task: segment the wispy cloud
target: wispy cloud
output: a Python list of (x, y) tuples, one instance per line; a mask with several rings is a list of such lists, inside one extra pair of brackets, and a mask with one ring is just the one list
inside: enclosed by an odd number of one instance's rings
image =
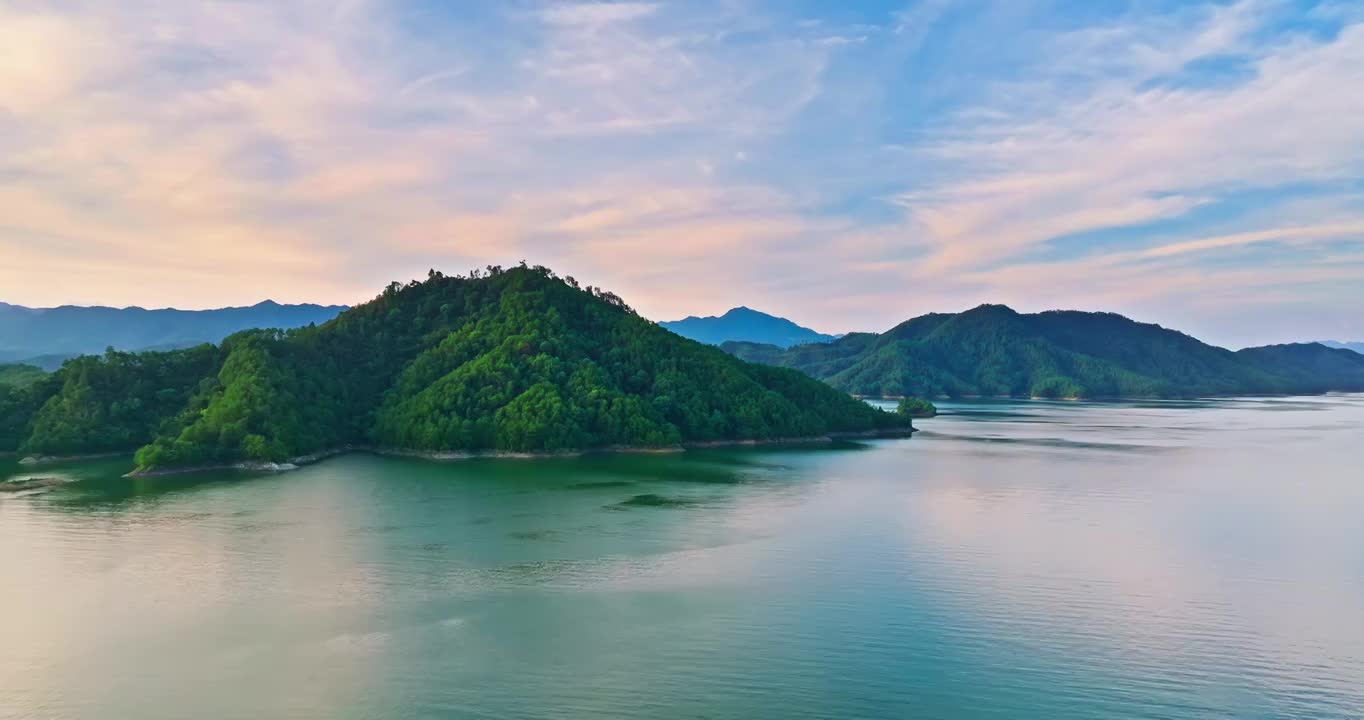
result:
[(542, 9), (539, 15), (547, 22), (555, 25), (598, 27), (615, 23), (632, 21), (652, 15), (659, 9), (659, 5), (655, 3), (625, 2), (568, 2), (554, 4)]
[[(1074, 20), (1030, 3), (915, 2), (899, 13), (794, 14), (790, 6), (753, 0), (678, 2), (546, 2), (456, 7), (379, 0), (201, 3), (130, 0), (116, 4), (0, 4), (0, 283), (9, 301), (214, 305), (259, 299), (357, 301), (391, 278), (526, 258), (619, 290), (646, 313), (660, 317), (761, 304), (830, 330), (884, 327), (912, 313), (998, 300), (1033, 308), (1062, 304), (1128, 311), (1180, 326), (1214, 327), (1271, 297), (1311, 318), (1327, 318), (1336, 336), (1364, 331), (1327, 307), (1364, 302), (1364, 209), (1364, 94), (1352, 91), (1364, 69), (1364, 18), (1347, 3), (1119, 4)], [(1311, 329), (1285, 323), (1266, 340)]]
[[(491, 62), (480, 49), (450, 50), (470, 34), (451, 21), (410, 36), (395, 6), (376, 2), (187, 4), (135, 0), (89, 14), (4, 10), (0, 97), (6, 97), (4, 159), (0, 161), (1, 244), (13, 261), (0, 270), (5, 287), (24, 288), (30, 302), (148, 302), (140, 293), (156, 287), (161, 302), (198, 305), (238, 300), (246, 277), (248, 291), (288, 297), (357, 299), (391, 275), (412, 274), (431, 264), (472, 264), (549, 254), (584, 267), (607, 237), (585, 237), (580, 196), (591, 195), (596, 206), (624, 215), (662, 197), (718, 204), (685, 210), (689, 218), (719, 213), (725, 196), (685, 153), (691, 148), (714, 164), (797, 109), (820, 74), (825, 53), (777, 32), (736, 44), (719, 37), (726, 19), (685, 16), (661, 30), (625, 27), (658, 12), (657, 5), (608, 3), (545, 5), (534, 23), (513, 12), (490, 19), (527, 46)], [(79, 259), (107, 270), (108, 281), (75, 286), (33, 281), (63, 277)], [(655, 213), (667, 229), (634, 224), (636, 232), (679, 233), (678, 214)], [(159, 282), (121, 282), (129, 271), (152, 275), (165, 271)]]
[[(1315, 269), (1316, 250), (1298, 244), (1300, 252), (1259, 256), (1247, 270), (1230, 254), (1253, 244), (1270, 245), (1320, 238), (1364, 247), (1364, 212), (1359, 209), (1355, 184), (1364, 173), (1364, 95), (1347, 90), (1364, 67), (1364, 25), (1346, 22), (1330, 31), (1312, 33), (1298, 29), (1287, 4), (1244, 0), (1226, 5), (1186, 6), (1170, 15), (1130, 15), (1044, 39), (1023, 76), (991, 84), (981, 99), (962, 107), (916, 142), (894, 148), (930, 168), (893, 200), (905, 210), (904, 242), (923, 246), (924, 258), (900, 271), (906, 282), (961, 296), (988, 295), (1035, 307), (1064, 302), (1155, 314), (1171, 323), (1188, 325), (1189, 294), (1221, 283), (1236, 288), (1220, 299), (1250, 312), (1266, 296), (1255, 287), (1294, 278), (1304, 287), (1352, 274), (1364, 284), (1359, 268)], [(1327, 218), (1295, 202), (1303, 191), (1321, 203), (1336, 196), (1345, 210)], [(1340, 302), (1364, 302), (1359, 292), (1345, 296), (1336, 291)], [(1170, 237), (1209, 234), (1217, 236), (1181, 242)], [(1189, 272), (1171, 272), (1176, 254)]]
[[(1047, 62), (1057, 74), (999, 88), (979, 122), (967, 121), (921, 151), (950, 167), (955, 178), (906, 193), (899, 200), (937, 248), (926, 269), (937, 272), (1003, 261), (1065, 235), (1173, 218), (1237, 190), (1356, 177), (1364, 167), (1364, 146), (1359, 143), (1364, 95), (1345, 91), (1364, 63), (1364, 25), (1345, 28), (1335, 39), (1317, 44), (1292, 35), (1253, 43), (1248, 38), (1266, 12), (1259, 3), (1246, 1), (1210, 10), (1200, 18), (1162, 18), (1142, 24), (1081, 31), (1058, 39)], [(1250, 79), (1225, 86), (1189, 87), (1169, 75), (1199, 60), (1233, 55), (1244, 62)], [(1072, 88), (1071, 76), (1095, 79)]]

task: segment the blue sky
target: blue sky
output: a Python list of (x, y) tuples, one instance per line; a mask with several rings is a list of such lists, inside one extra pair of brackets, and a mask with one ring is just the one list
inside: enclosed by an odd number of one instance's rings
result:
[(913, 315), (1002, 301), (1022, 310), (1073, 308), (1117, 311), (1232, 346), (1323, 337), (1364, 338), (1364, 5), (1346, 1), (1078, 2), (941, 0), (847, 3), (728, 0), (485, 3), (400, 0), (173, 2), (165, 0), (0, 0), (0, 300), (31, 305), (92, 304), (198, 307), (278, 301), (358, 302), (389, 281), (527, 259), (618, 292), (649, 318), (666, 319), (748, 304), (827, 331), (880, 330)]

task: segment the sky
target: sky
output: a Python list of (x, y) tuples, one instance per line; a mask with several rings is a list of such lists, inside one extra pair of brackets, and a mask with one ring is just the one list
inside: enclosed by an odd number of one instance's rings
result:
[(88, 304), (199, 308), (277, 301), (357, 304), (389, 282), (524, 260), (611, 290), (654, 320), (719, 313), (739, 304), (782, 315), (823, 331), (882, 330), (916, 314), (1004, 302), (1022, 311), (1064, 308), (1119, 312), (1231, 347), (1308, 339), (1364, 339), (1364, 4), (1353, 0), (852, 1), (664, 0), (645, 2), (366, 0), (0, 0), (0, 300), (33, 306)]

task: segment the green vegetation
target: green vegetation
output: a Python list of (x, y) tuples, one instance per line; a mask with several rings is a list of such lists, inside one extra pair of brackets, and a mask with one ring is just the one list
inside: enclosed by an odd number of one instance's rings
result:
[(127, 353), (110, 350), (103, 356), (84, 356), (68, 361), (56, 375), (61, 384), (59, 389), (41, 405), (34, 417), (30, 436), (20, 449), (30, 453), (57, 455), (110, 452), (130, 449), (149, 441), (167, 418), (178, 412), (211, 374), (219, 358), (218, 350), (209, 344), (185, 350), (172, 352)]
[(1238, 358), (1254, 366), (1276, 375), (1295, 388), (1294, 392), (1309, 393), (1321, 393), (1335, 391), (1356, 391), (1364, 389), (1364, 361), (1364, 356), (1348, 349), (1329, 348), (1315, 343), (1297, 343), (1248, 348), (1235, 353)]
[(1364, 356), (1313, 344), (1248, 349), (1235, 353), (1155, 325), (1138, 323), (1115, 314), (1057, 311), (1025, 315), (999, 305), (985, 305), (960, 314), (931, 314), (912, 319), (881, 335), (854, 333), (832, 343), (797, 346), (788, 350), (749, 343), (726, 343), (723, 349), (747, 360), (798, 369), (839, 389), (859, 395), (937, 397), (990, 396), (1062, 398), (1183, 397), (1247, 394), (1285, 394), (1364, 390)]
[(22, 388), (37, 382), (47, 375), (45, 371), (38, 367), (26, 364), (0, 364), (0, 386), (8, 386), (14, 388)]
[(0, 384), (0, 452), (14, 452), (30, 434), (33, 416), (42, 402), (44, 393), (38, 389), (36, 383), (19, 389), (7, 384)]
[(697, 441), (768, 439), (907, 427), (907, 420), (873, 408), (794, 371), (745, 363), (718, 350), (677, 336), (638, 316), (614, 295), (524, 265), (507, 270), (494, 267), (467, 277), (447, 277), (433, 271), (426, 281), (391, 285), (378, 297), (322, 325), (288, 330), (251, 330), (230, 336), (220, 345), (157, 353), (117, 353), (73, 359), (56, 373), (22, 391), (0, 396), (0, 411), (12, 419), (0, 428), (0, 448), (49, 455), (135, 449), (139, 469), (212, 465), (242, 461), (276, 461), (353, 444), (431, 451), (493, 451), (536, 452), (632, 446), (655, 447)]
[(937, 409), (935, 405), (929, 401), (918, 398), (910, 397), (905, 397), (900, 400), (897, 406), (897, 413), (911, 418), (930, 418), (937, 415)]

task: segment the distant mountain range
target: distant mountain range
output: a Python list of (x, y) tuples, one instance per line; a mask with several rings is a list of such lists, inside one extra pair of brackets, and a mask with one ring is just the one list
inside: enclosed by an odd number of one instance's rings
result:
[(1350, 350), (1357, 353), (1364, 354), (1364, 342), (1351, 342), (1329, 341), (1317, 341), (1321, 344), (1333, 348)]
[(192, 310), (62, 306), (54, 308), (36, 308), (0, 303), (0, 362), (26, 362), (51, 368), (70, 356), (99, 353), (110, 347), (122, 350), (175, 349), (205, 342), (218, 342), (232, 333), (251, 328), (294, 328), (327, 321), (345, 310), (345, 306), (285, 305), (267, 301), (252, 306), (205, 310)]
[(681, 320), (660, 322), (659, 325), (679, 335), (708, 344), (719, 345), (729, 341), (756, 342), (786, 348), (800, 344), (829, 342), (835, 340), (838, 336), (823, 334), (797, 324), (787, 319), (771, 315), (745, 307), (737, 307), (720, 316), (697, 317), (691, 316)]
[[(1304, 393), (1334, 390), (1364, 390), (1364, 343), (1329, 342), (1249, 348), (1236, 352), (1208, 345), (1186, 335), (1112, 314), (1069, 311), (1020, 314), (1002, 305), (984, 305), (959, 314), (929, 314), (905, 322), (884, 333), (822, 334), (783, 318), (741, 306), (716, 317), (693, 317), (657, 324), (681, 336), (717, 346), (748, 361), (795, 368), (853, 394), (887, 396), (1181, 397), (1265, 393)], [(345, 310), (345, 306), (283, 305), (268, 301), (253, 306), (198, 311), (68, 306), (40, 309), (0, 303), (0, 363), (25, 363), (51, 371), (75, 355), (102, 353), (108, 346), (121, 350), (171, 350), (219, 340), (251, 328), (292, 328), (327, 322)], [(30, 380), (33, 375), (11, 369), (14, 382)]]
[(1208, 345), (1184, 334), (1110, 313), (1063, 311), (1022, 314), (1002, 305), (984, 305), (962, 313), (925, 315), (905, 322), (882, 334), (852, 333), (832, 343), (782, 348), (772, 344), (727, 342), (721, 348), (746, 360), (798, 369), (849, 393), (879, 396), (950, 396), (1079, 397), (1095, 398), (1178, 397), (1364, 390), (1364, 355), (1313, 343), (1250, 348), (1236, 352)]

